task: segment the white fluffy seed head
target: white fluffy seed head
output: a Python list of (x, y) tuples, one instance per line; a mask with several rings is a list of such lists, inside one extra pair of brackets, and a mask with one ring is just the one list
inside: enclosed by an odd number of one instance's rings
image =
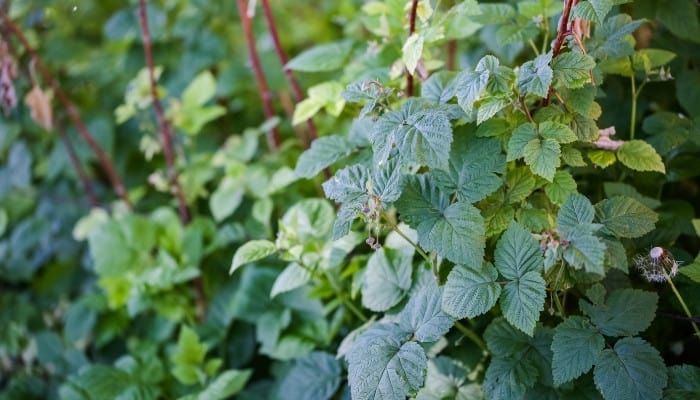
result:
[(664, 251), (662, 247), (657, 247), (659, 246), (655, 247), (654, 247), (650, 250), (649, 255), (652, 259), (657, 259), (661, 257), (663, 255)]

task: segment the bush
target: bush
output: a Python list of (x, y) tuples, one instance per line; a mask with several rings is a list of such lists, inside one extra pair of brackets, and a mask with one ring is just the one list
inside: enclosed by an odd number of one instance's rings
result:
[(698, 317), (700, 270), (700, 219), (696, 218), (700, 148), (700, 24), (696, 2), (680, 0), (668, 4), (651, 0), (405, 1), (272, 2), (102, 1), (91, 4), (45, 1), (0, 3), (0, 100), (4, 113), (0, 123), (0, 325), (0, 399), (361, 399), (692, 398), (700, 392)]

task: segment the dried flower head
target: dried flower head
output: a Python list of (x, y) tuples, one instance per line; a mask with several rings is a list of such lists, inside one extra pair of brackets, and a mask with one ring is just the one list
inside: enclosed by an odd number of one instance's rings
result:
[(17, 72), (17, 68), (15, 62), (9, 53), (8, 46), (4, 41), (0, 40), (0, 104), (6, 116), (17, 106), (17, 98), (14, 86), (14, 78), (16, 78)]
[(654, 282), (662, 282), (666, 280), (666, 276), (672, 278), (678, 273), (679, 262), (676, 261), (671, 253), (666, 249), (657, 246), (650, 249), (647, 255), (637, 255), (634, 259), (634, 263), (636, 267), (642, 274), (647, 281)]

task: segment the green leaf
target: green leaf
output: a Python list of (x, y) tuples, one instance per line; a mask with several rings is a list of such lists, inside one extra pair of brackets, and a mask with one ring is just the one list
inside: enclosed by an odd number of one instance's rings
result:
[(671, 7), (666, 7), (660, 6), (656, 8), (656, 16), (660, 22), (676, 36), (683, 39), (697, 43), (700, 43), (700, 23), (697, 12), (697, 4), (691, 0), (679, 0)]
[(434, 279), (430, 279), (420, 287), (418, 291), (413, 293), (408, 303), (401, 313), (399, 323), (401, 328), (406, 331), (412, 332), (412, 337), (421, 342), (434, 342), (438, 340), (449, 331), (454, 324), (454, 319), (443, 311), (441, 307), (443, 294), (443, 288), (439, 287)]
[(560, 209), (557, 218), (557, 225), (560, 235), (567, 238), (578, 229), (583, 228), (590, 231), (592, 228), (591, 224), (593, 220), (595, 211), (593, 206), (589, 200), (585, 196), (578, 194), (574, 194), (569, 196)]
[(248, 369), (244, 370), (239, 370), (232, 369), (223, 372), (210, 382), (205, 389), (196, 395), (183, 397), (179, 400), (225, 400), (235, 395), (241, 391), (252, 375), (253, 371)]
[(252, 240), (239, 247), (234, 255), (229, 273), (232, 274), (243, 265), (255, 261), (262, 259), (272, 254), (277, 250), (274, 243), (266, 240)]
[(303, 357), (296, 359), (292, 367), (282, 380), (278, 390), (278, 394), (279, 398), (285, 398), (303, 400), (326, 400), (331, 398), (337, 390), (340, 384), (342, 371), (340, 363), (333, 355), (324, 352), (316, 351)]
[(588, 152), (588, 157), (594, 165), (598, 166), (602, 168), (605, 168), (615, 163), (617, 159), (614, 152), (606, 150), (592, 150)]
[(691, 400), (695, 398), (700, 391), (700, 367), (685, 364), (681, 365), (672, 366), (668, 368), (668, 385), (664, 391), (664, 399), (675, 400)]
[(478, 209), (469, 204), (461, 202), (451, 204), (447, 195), (439, 190), (425, 174), (407, 177), (402, 196), (394, 203), (401, 215), (401, 219), (414, 228), (418, 234), (418, 244), (428, 251), (435, 251), (440, 255), (456, 263), (471, 265), (480, 265), (484, 256), (485, 238), (485, 230), (484, 221)]
[(185, 107), (198, 106), (204, 105), (208, 101), (213, 98), (216, 93), (216, 81), (213, 75), (209, 70), (205, 70), (195, 77), (183, 92), (182, 97), (183, 104)]
[(337, 172), (335, 176), (324, 183), (323, 188), (327, 197), (338, 202), (342, 203), (337, 215), (334, 225), (333, 232), (333, 240), (338, 239), (346, 235), (350, 230), (351, 223), (358, 215), (368, 201), (367, 184), (369, 177), (369, 172), (366, 167), (359, 165), (352, 165)]
[(533, 173), (543, 177), (551, 182), (553, 179), (557, 169), (560, 165), (560, 159), (561, 151), (559, 143), (552, 139), (533, 139), (527, 144), (523, 150), (524, 160), (530, 167)]
[(474, 382), (470, 382), (467, 376), (469, 371), (462, 363), (445, 356), (439, 356), (429, 360), (426, 378), (425, 385), (416, 396), (416, 400), (442, 400), (446, 398), (462, 400), (476, 400), (484, 398), (479, 385)]
[(535, 326), (541, 312), (544, 308), (546, 293), (546, 284), (541, 273), (532, 271), (526, 273), (516, 280), (511, 281), (506, 284), (503, 289), (503, 293), (500, 299), (501, 308), (506, 319), (514, 326), (529, 335), (533, 335)]
[(415, 342), (406, 342), (410, 335), (395, 324), (381, 323), (375, 325), (357, 338), (347, 355), (348, 365), (348, 379), (353, 400), (404, 400), (409, 395), (415, 392), (423, 386), (425, 372), (427, 368), (427, 357), (422, 347)]
[(552, 58), (552, 54), (549, 53), (538, 56), (533, 60), (522, 64), (517, 81), (518, 88), (522, 95), (532, 94), (542, 98), (547, 97), (548, 92), (553, 78), (553, 72), (549, 64)]
[(497, 282), (498, 272), (491, 263), (482, 263), (482, 268), (475, 268), (470, 266), (456, 265), (450, 272), (445, 283), (442, 301), (442, 309), (448, 314), (458, 319), (473, 318), (490, 310), (496, 303), (501, 293), (501, 285)]
[(241, 204), (245, 190), (243, 184), (239, 181), (230, 177), (225, 177), (220, 183), (209, 199), (209, 206), (215, 221), (220, 222), (235, 212)]
[(530, 123), (526, 123), (517, 127), (513, 132), (508, 144), (507, 151), (507, 161), (511, 161), (516, 160), (524, 156), (524, 150), (527, 144), (538, 138), (538, 132), (534, 124)]
[(567, 126), (561, 123), (552, 121), (545, 121), (540, 123), (538, 131), (541, 136), (546, 139), (552, 139), (556, 141), (561, 144), (571, 143), (577, 140), (576, 134)]
[(495, 265), (499, 272), (508, 280), (516, 280), (523, 277), (527, 272), (541, 272), (543, 267), (543, 255), (538, 242), (530, 233), (517, 223), (513, 222), (499, 240), (494, 254), (495, 260)]
[(589, 21), (593, 21), (597, 23), (602, 23), (607, 15), (611, 10), (614, 4), (613, 0), (592, 0), (588, 1), (584, 1), (578, 4), (572, 11), (572, 17), (579, 18)]
[(579, 229), (568, 235), (569, 244), (565, 247), (563, 256), (568, 263), (576, 268), (583, 268), (588, 272), (600, 275), (604, 275), (604, 260), (606, 248), (605, 244), (599, 238), (594, 236), (587, 230), (586, 226), (579, 225)]
[(340, 41), (316, 46), (303, 52), (292, 59), (285, 65), (285, 68), (298, 71), (311, 72), (316, 72), (331, 71), (342, 68), (352, 49), (352, 42), (348, 41)]
[(604, 305), (592, 305), (584, 300), (580, 302), (581, 309), (591, 318), (591, 322), (596, 325), (600, 332), (607, 336), (632, 336), (647, 329), (654, 319), (658, 301), (658, 297), (656, 293), (633, 289), (620, 289), (611, 293)]
[(595, 205), (597, 218), (613, 235), (623, 238), (635, 238), (640, 237), (653, 230), (658, 219), (658, 215), (650, 209), (638, 201), (628, 197), (616, 196), (609, 199), (606, 199)]
[(459, 74), (455, 79), (455, 90), (459, 105), (461, 106), (468, 115), (472, 114), (474, 102), (480, 98), (486, 87), (491, 71), (497, 67), (500, 63), (497, 58), (489, 55), (482, 58), (477, 65), (474, 71), (465, 71)]
[(311, 274), (309, 270), (302, 267), (297, 262), (291, 262), (280, 274), (275, 281), (270, 292), (270, 297), (273, 298), (279, 294), (291, 291), (306, 285), (311, 280)]
[(407, 101), (400, 110), (386, 113), (378, 120), (370, 137), (374, 153), (375, 163), (380, 165), (385, 163), (394, 147), (398, 149), (399, 156), (403, 164), (417, 163), (434, 168), (446, 168), (449, 157), (450, 147), (452, 140), (452, 129), (450, 121), (446, 113), (422, 100), (413, 98)]
[(574, 179), (568, 171), (557, 171), (551, 183), (547, 183), (544, 188), (545, 192), (550, 200), (557, 205), (562, 205), (569, 196), (570, 195), (576, 193), (577, 187), (576, 181)]
[(367, 264), (362, 286), (362, 303), (364, 307), (376, 312), (383, 312), (398, 304), (406, 295), (412, 284), (412, 255), (382, 247), (371, 255)]
[(661, 398), (663, 389), (667, 383), (667, 374), (663, 360), (656, 349), (640, 338), (623, 338), (616, 342), (614, 349), (604, 349), (596, 363), (594, 370), (594, 379), (596, 386), (607, 400), (620, 400), (632, 398), (643, 400), (653, 400)]
[[(502, 185), (502, 178), (498, 176), (505, 172), (505, 157), (501, 152), (501, 146), (498, 140), (494, 138), (486, 139), (475, 138), (466, 140), (461, 136), (453, 143), (449, 163), (449, 168), (445, 170), (435, 170), (431, 172), (437, 183), (448, 194), (456, 194), (459, 201), (473, 203), (482, 200), (495, 191)], [(487, 153), (490, 157), (483, 157)]]
[(335, 135), (318, 138), (311, 143), (311, 147), (302, 153), (297, 162), (295, 170), (296, 175), (305, 178), (311, 178), (315, 176), (324, 169), (353, 152), (354, 148), (346, 138)]
[(103, 365), (96, 364), (84, 366), (76, 375), (70, 376), (67, 380), (67, 384), (72, 389), (71, 392), (76, 392), (81, 394), (86, 393), (91, 397), (78, 397), (72, 393), (65, 387), (61, 387), (61, 399), (73, 399), (77, 398), (84, 399), (115, 399), (126, 393), (134, 391), (138, 391), (138, 387), (134, 385), (134, 379), (126, 372), (119, 369)]
[(201, 343), (196, 332), (187, 326), (183, 326), (180, 332), (176, 350), (172, 353), (171, 358), (173, 365), (172, 372), (179, 382), (188, 385), (203, 381), (205, 378), (204, 373), (201, 369), (207, 349), (205, 344)]
[(297, 104), (294, 110), (292, 121), (292, 125), (297, 125), (311, 118), (319, 112), (324, 105), (324, 103), (318, 99), (314, 98), (306, 98)]
[(551, 347), (553, 352), (552, 369), (554, 384), (560, 385), (579, 377), (590, 370), (604, 348), (605, 344), (604, 338), (588, 320), (579, 316), (571, 316), (556, 327)]
[(626, 166), (637, 171), (653, 171), (662, 173), (666, 172), (665, 167), (661, 158), (653, 147), (647, 143), (641, 140), (632, 140), (624, 143), (617, 151), (617, 158)]
[(409, 36), (402, 49), (402, 59), (409, 73), (412, 75), (414, 74), (418, 62), (421, 57), (423, 49), (424, 40), (423, 36), (416, 33), (414, 33)]
[(567, 52), (560, 55), (553, 59), (551, 66), (553, 71), (555, 81), (567, 88), (581, 88), (591, 81), (590, 72), (595, 66), (595, 61), (592, 57), (576, 52)]

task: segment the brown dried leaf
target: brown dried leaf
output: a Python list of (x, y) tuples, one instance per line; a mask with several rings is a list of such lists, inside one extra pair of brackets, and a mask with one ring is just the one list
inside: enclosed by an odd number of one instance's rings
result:
[(49, 131), (53, 130), (53, 125), (51, 101), (51, 97), (49, 92), (44, 92), (38, 85), (34, 85), (31, 91), (26, 96), (24, 102), (30, 108), (32, 119), (45, 129)]

